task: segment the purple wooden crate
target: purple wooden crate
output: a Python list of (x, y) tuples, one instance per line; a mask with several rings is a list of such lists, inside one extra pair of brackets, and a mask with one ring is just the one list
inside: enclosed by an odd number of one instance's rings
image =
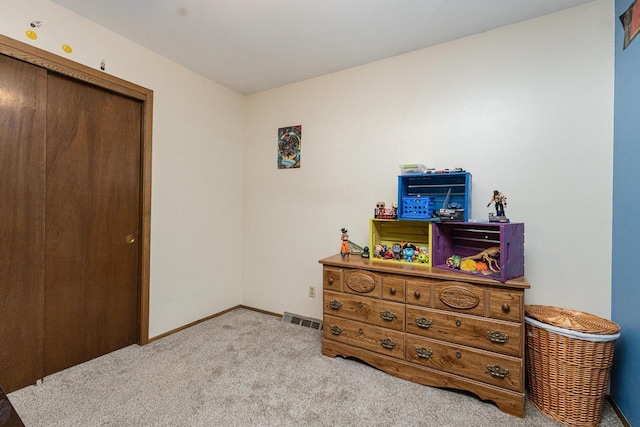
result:
[(451, 269), (447, 264), (447, 259), (453, 255), (457, 255), (462, 258), (475, 255), (494, 246), (499, 248), (499, 272), (487, 276), (474, 272), (467, 273), (499, 280), (503, 282), (524, 275), (524, 223), (480, 223), (458, 222), (442, 222), (433, 224), (432, 239), (432, 265), (438, 268)]

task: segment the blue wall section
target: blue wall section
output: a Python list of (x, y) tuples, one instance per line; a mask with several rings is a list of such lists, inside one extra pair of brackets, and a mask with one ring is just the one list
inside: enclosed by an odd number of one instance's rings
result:
[(640, 35), (623, 51), (624, 32), (619, 16), (623, 14), (634, 0), (616, 0), (615, 45), (614, 165), (613, 182), (612, 283), (612, 319), (622, 327), (622, 334), (616, 345), (611, 380), (611, 396), (631, 425), (640, 426), (640, 339), (640, 154)]

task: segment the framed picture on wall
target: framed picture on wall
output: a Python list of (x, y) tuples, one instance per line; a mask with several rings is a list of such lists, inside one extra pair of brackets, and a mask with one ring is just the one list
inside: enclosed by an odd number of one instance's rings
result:
[(278, 169), (287, 169), (300, 168), (301, 146), (301, 125), (283, 127), (278, 129), (278, 144), (277, 153), (278, 151), (277, 161)]
[(624, 40), (623, 49), (626, 49), (629, 44), (630, 44), (640, 31), (640, 5), (637, 0), (635, 0), (629, 7), (620, 17), (623, 26), (624, 34)]

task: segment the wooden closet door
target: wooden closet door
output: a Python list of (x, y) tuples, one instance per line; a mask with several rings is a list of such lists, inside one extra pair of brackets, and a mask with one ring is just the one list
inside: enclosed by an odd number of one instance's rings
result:
[(138, 332), (138, 308), (140, 197), (141, 102), (49, 72), (47, 88), (46, 186), (46, 270), (44, 330), (44, 370), (47, 375), (137, 342)]
[(7, 393), (36, 382), (42, 376), (43, 316), (45, 196), (44, 154), (45, 150), (45, 106), (46, 70), (0, 54), (0, 384)]

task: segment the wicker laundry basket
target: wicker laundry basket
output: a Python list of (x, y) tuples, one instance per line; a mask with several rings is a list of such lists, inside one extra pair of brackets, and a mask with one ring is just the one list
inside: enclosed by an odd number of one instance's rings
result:
[(525, 308), (526, 334), (526, 368), (530, 399), (534, 405), (550, 418), (570, 426), (598, 426), (601, 417), (613, 359), (615, 340), (620, 336), (620, 327), (613, 322), (587, 313), (555, 307), (528, 304)]

